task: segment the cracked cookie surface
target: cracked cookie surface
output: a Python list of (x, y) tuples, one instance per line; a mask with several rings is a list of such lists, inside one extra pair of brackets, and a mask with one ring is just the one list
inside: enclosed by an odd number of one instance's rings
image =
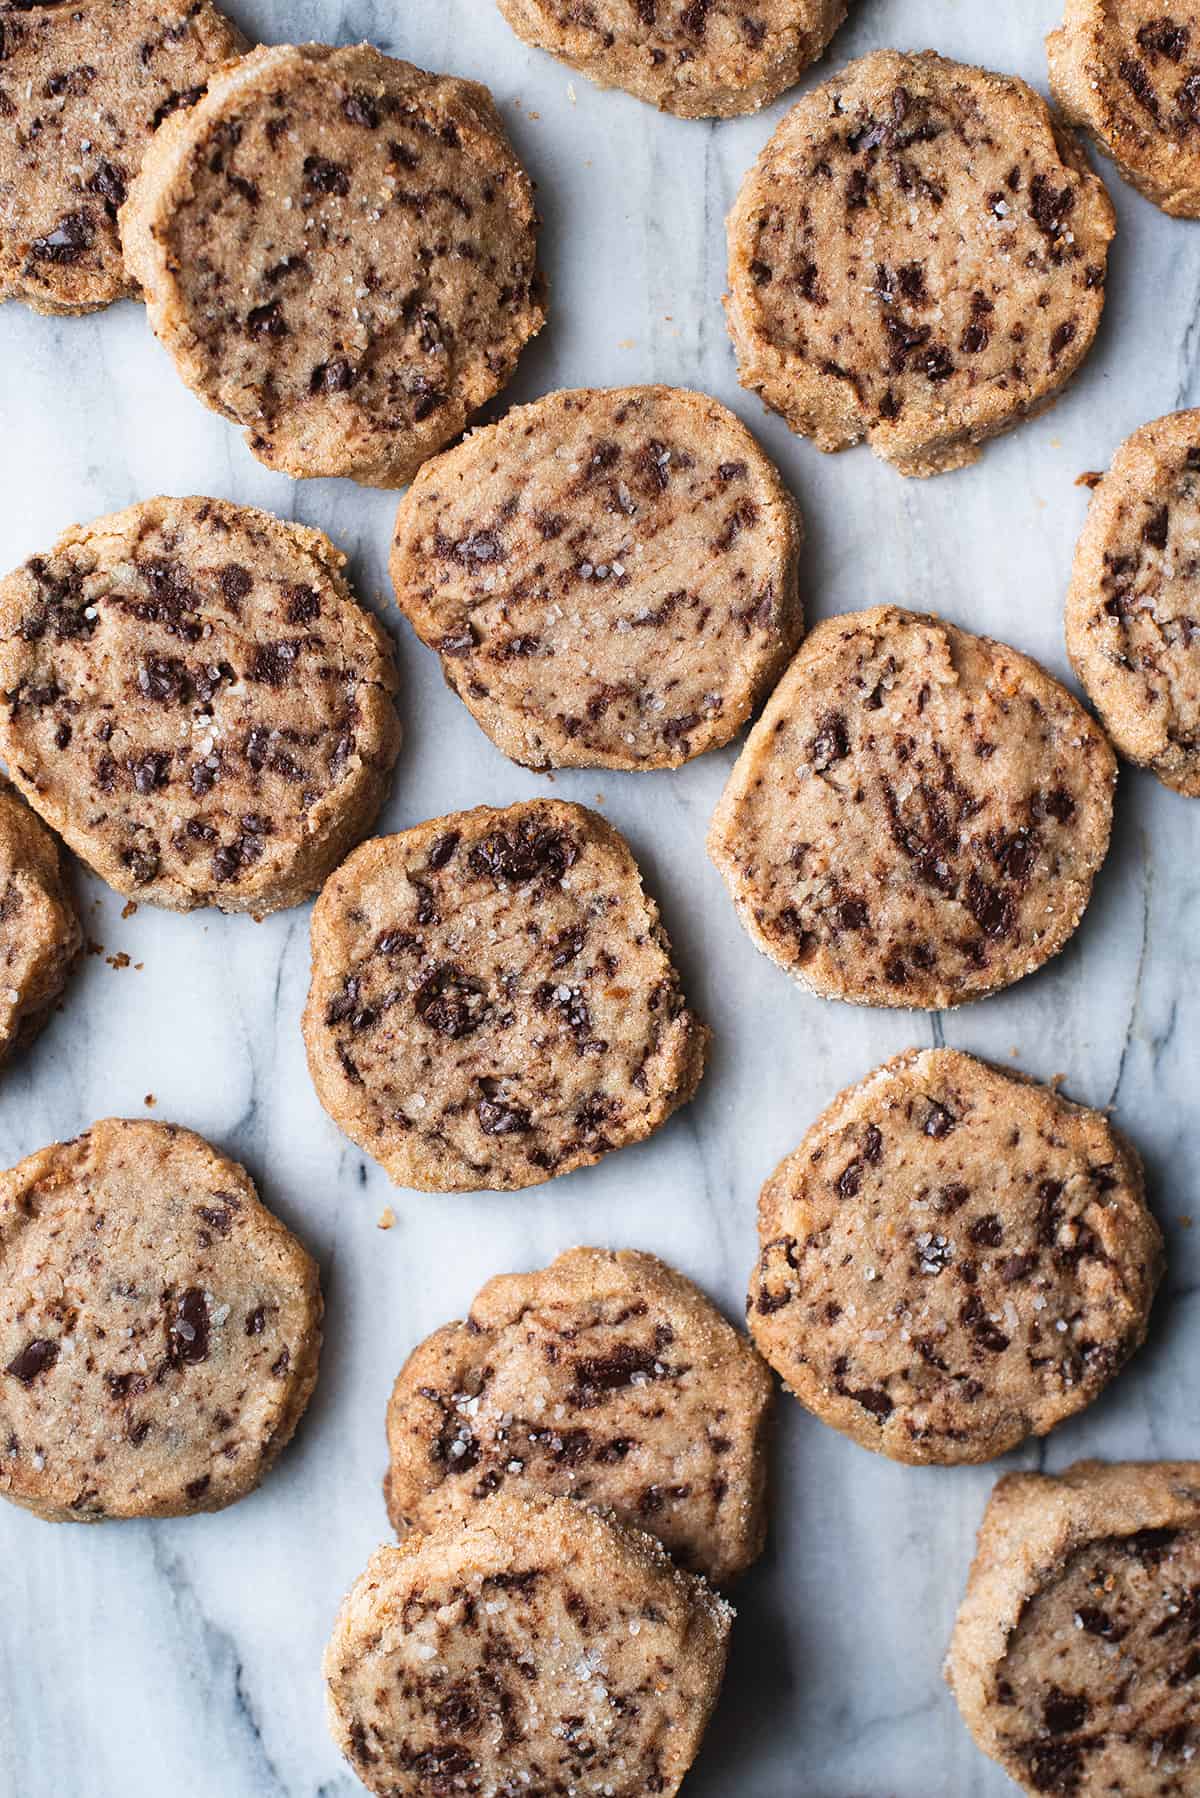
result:
[(245, 428), (250, 450), (267, 465), (296, 476), (343, 475), (386, 488), (406, 484), (422, 460), (459, 434), (471, 414), (507, 382), (522, 347), (544, 321), (532, 192), (486, 89), (390, 59), (371, 47), (281, 46), (258, 49), (216, 78), (198, 107), (167, 122), (152, 144), (120, 220), (125, 256), (144, 290), (151, 323), (186, 382), (207, 405)]
[(78, 918), (64, 879), (59, 848), (51, 834), (0, 775), (0, 1061), (39, 1030), (61, 992), (83, 941)]
[(1054, 99), (1070, 122), (1088, 128), (1099, 148), (1113, 159), (1122, 175), (1165, 212), (1180, 217), (1200, 217), (1200, 8), (1185, 0), (1087, 0), (1066, 0), (1063, 25), (1047, 39), (1050, 86)]
[(1051, 1428), (1095, 1399), (1145, 1338), (1149, 1309), (1162, 1267), (1162, 1237), (1145, 1204), (1140, 1160), (1101, 1114), (956, 1051), (941, 1049), (903, 1053), (839, 1096), (764, 1185), (759, 1204), (760, 1255), (750, 1286), (747, 1317), (758, 1348), (808, 1409), (867, 1448), (909, 1463), (984, 1462)]
[(425, 644), (439, 653), (446, 679), (499, 749), (527, 767), (671, 768), (733, 737), (778, 675), (803, 631), (796, 568), (801, 532), (798, 512), (768, 458), (736, 417), (708, 396), (660, 386), (560, 392), (515, 410), (424, 467), (399, 507), (390, 565), (397, 601)]
[(82, 858), (118, 891), (181, 911), (207, 905), (259, 915), (298, 903), (312, 892), (375, 818), (398, 747), (394, 662), (386, 634), (352, 596), (341, 572), (345, 559), (323, 533), (219, 500), (158, 498), (67, 531), (47, 554), (33, 557), (0, 584), (0, 747), (24, 796)]
[(185, 1128), (151, 1122), (108, 1119), (72, 1141), (43, 1148), (0, 1177), (0, 1494), (54, 1522), (168, 1516), (222, 1508), (252, 1491), (291, 1437), (315, 1384), (323, 1313), (316, 1265), (290, 1232), (262, 1205), (245, 1170)]
[(732, 1611), (699, 1578), (676, 1569), (659, 1542), (569, 1499), (497, 1494), (465, 1525), (454, 1521), (376, 1552), (342, 1605), (324, 1660), (332, 1735), (365, 1785), (382, 1798), (415, 1798), (461, 1791), (482, 1798), (513, 1798), (521, 1792), (570, 1792), (578, 1798), (673, 1798), (696, 1754), (721, 1683)]
[(0, 299), (16, 298), (45, 313), (87, 313), (139, 292), (123, 261), (116, 219), (155, 130), (168, 116), (195, 103), (213, 71), (247, 47), (240, 33), (208, 0), (89, 0), (87, 5), (18, 2), (0, 6)]
[(1121, 753), (1185, 796), (1200, 797), (1200, 410), (1171, 414), (1143, 426), (1121, 445), (1094, 493), (1077, 549), (1066, 605), (1066, 643), (1073, 667)]
[(1034, 662), (1002, 643), (969, 634), (934, 617), (883, 607), (829, 619), (812, 631), (769, 701), (734, 769), (710, 826), (709, 851), (755, 944), (808, 988), (824, 995), (872, 1005), (945, 1009), (1004, 987), (1040, 966), (1063, 947), (1081, 919), (1109, 840), (1116, 762), (1106, 738), (1077, 701)]
[(312, 917), (312, 982), (303, 1019), (310, 1069), (320, 1100), (335, 1122), (401, 1185), (435, 1191), (521, 1188), (597, 1161), (604, 1152), (644, 1139), (693, 1093), (701, 1075), (708, 1033), (686, 1006), (659, 917), (624, 839), (596, 814), (577, 804), (537, 800), (449, 815), (361, 846), (326, 883)]
[(729, 117), (755, 111), (794, 84), (806, 68), (820, 57), (845, 16), (847, 0), (582, 0), (499, 0), (500, 10), (519, 37), (573, 67), (599, 85), (620, 87), (665, 111), (686, 117)]
[(980, 1529), (977, 1550), (946, 1662), (946, 1677), (976, 1743), (1028, 1794), (1122, 1793), (1123, 1798), (1193, 1798), (1200, 1789), (1200, 1729), (1196, 1701), (1200, 1669), (1200, 1462), (1082, 1463), (1057, 1476), (1009, 1474), (995, 1487)]
[(1068, 131), (1056, 124), (1042, 99), (1021, 81), (936, 57), (881, 51), (854, 62), (801, 100), (783, 120), (746, 179), (729, 219), (728, 327), (738, 354), (738, 379), (825, 452), (865, 441), (906, 476), (929, 476), (973, 461), (982, 442), (1050, 404), (1092, 345), (1103, 307), (1107, 250), (1116, 226), (1111, 202)]
[(737, 1577), (760, 1554), (765, 1533), (766, 1442), (772, 1403), (772, 1382), (764, 1362), (691, 1281), (650, 1254), (576, 1247), (535, 1273), (497, 1276), (476, 1295), (466, 1320), (444, 1326), (415, 1348), (397, 1379), (388, 1410), (389, 1469), (384, 1492), (397, 1533), (475, 1517), (490, 1494), (544, 1492), (606, 1506), (619, 1520), (658, 1536), (679, 1563), (721, 1585)]

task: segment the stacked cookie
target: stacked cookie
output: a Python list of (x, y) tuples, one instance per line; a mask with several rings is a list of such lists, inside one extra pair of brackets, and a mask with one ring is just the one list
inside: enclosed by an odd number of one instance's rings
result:
[[(0, 18), (0, 296), (71, 313), (137, 294), (184, 381), (274, 470), (403, 487), (390, 560), (397, 603), (491, 743), (522, 767), (666, 771), (730, 742), (762, 706), (711, 822), (708, 847), (752, 941), (810, 992), (862, 1005), (944, 1010), (1002, 990), (1058, 954), (1079, 924), (1109, 844), (1117, 749), (1183, 794), (1200, 793), (1200, 624), (1195, 603), (1200, 416), (1184, 412), (1135, 432), (1097, 485), (1066, 604), (1069, 655), (1106, 728), (1030, 658), (930, 615), (882, 605), (802, 629), (799, 509), (751, 433), (708, 395), (662, 386), (556, 391), (452, 442), (505, 383), (545, 316), (532, 190), (486, 89), (357, 47), (247, 45), (214, 8), (102, 0), (68, 12), (23, 4)], [(816, 1417), (898, 1462), (983, 1463), (1074, 1415), (1106, 1389), (1144, 1339), (1163, 1254), (1136, 1151), (1100, 1113), (953, 1050), (908, 1051), (835, 1098), (762, 1189), (747, 1342), (683, 1276), (647, 1254), (576, 1248), (537, 1274), (500, 1276), (409, 1357), (388, 1406), (387, 1507), (401, 1546), (379, 1549), (343, 1605), (325, 1660), (333, 1733), (376, 1792), (677, 1792), (718, 1697), (732, 1612), (719, 1593), (763, 1548), (771, 1367)], [(331, 1118), (399, 1184), (418, 1191), (522, 1190), (646, 1139), (697, 1092), (708, 1046), (629, 844), (594, 811), (560, 800), (461, 810), (370, 841), (399, 748), (393, 651), (323, 534), (217, 499), (155, 499), (71, 530), (0, 584), (0, 746), (18, 792), (0, 791), (0, 1054), (36, 1030), (62, 991), (81, 936), (51, 829), (120, 893), (169, 907), (266, 914), (317, 894), (304, 1033), (316, 1093)], [(1100, 326), (1114, 210), (1076, 141), (1025, 83), (935, 56), (881, 51), (850, 64), (791, 109), (749, 173), (730, 218), (728, 322), (741, 383), (824, 451), (865, 441), (905, 476), (942, 474), (1061, 394)], [(52, 1520), (168, 1515), (224, 1507), (252, 1489), (291, 1437), (315, 1384), (322, 1306), (316, 1267), (235, 1164), (181, 1128), (108, 1120), (23, 1162), (0, 1181), (0, 1493)], [(979, 1745), (1029, 1791), (1191, 1790), (1200, 1484), (1196, 1465), (1091, 1466), (996, 1487), (946, 1670)], [(844, 5), (500, 0), (516, 31), (579, 70), (687, 117), (751, 111), (790, 86), (831, 40)], [(1200, 24), (1073, 1), (1049, 48), (1055, 97), (1165, 211), (1196, 212)]]

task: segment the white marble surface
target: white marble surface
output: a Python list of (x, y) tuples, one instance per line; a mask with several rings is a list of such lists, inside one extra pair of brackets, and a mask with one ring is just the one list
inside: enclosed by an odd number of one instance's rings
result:
[[(347, 1798), (360, 1789), (325, 1735), (319, 1658), (337, 1601), (387, 1527), (380, 1495), (385, 1397), (405, 1352), (497, 1271), (534, 1266), (576, 1241), (648, 1247), (673, 1259), (737, 1314), (755, 1247), (754, 1206), (760, 1181), (840, 1087), (904, 1045), (944, 1040), (1051, 1077), (1115, 1113), (1145, 1154), (1171, 1260), (1150, 1343), (1101, 1404), (1012, 1463), (1058, 1467), (1081, 1455), (1186, 1456), (1200, 1453), (1200, 1226), (1196, 1117), (1200, 807), (1127, 770), (1120, 777), (1114, 846), (1081, 931), (1058, 961), (1006, 994), (947, 1017), (862, 1011), (806, 997), (752, 949), (702, 851), (704, 828), (733, 757), (729, 750), (665, 776), (560, 775), (555, 792), (603, 805), (640, 854), (677, 946), (691, 997), (716, 1030), (712, 1063), (697, 1100), (650, 1143), (525, 1195), (431, 1198), (394, 1192), (319, 1110), (305, 1068), (298, 1022), (307, 979), (307, 909), (264, 922), (141, 911), (123, 922), (120, 902), (88, 876), (78, 878), (89, 934), (139, 965), (118, 972), (93, 957), (71, 987), (65, 1012), (0, 1083), (0, 1161), (5, 1164), (110, 1112), (181, 1120), (248, 1163), (268, 1199), (322, 1258), (329, 1329), (317, 1397), (294, 1445), (260, 1492), (226, 1514), (155, 1525), (52, 1526), (0, 1505), (0, 1795), (4, 1798)], [(991, 447), (974, 470), (910, 484), (862, 451), (824, 459), (738, 391), (722, 319), (725, 211), (776, 115), (714, 126), (667, 121), (624, 95), (601, 93), (514, 41), (489, 0), (231, 0), (238, 21), (265, 38), (371, 39), (390, 52), (489, 82), (539, 189), (553, 316), (510, 391), (519, 400), (562, 385), (664, 380), (702, 386), (740, 409), (776, 455), (808, 518), (803, 580), (814, 618), (892, 598), (1006, 638), (1065, 675), (1060, 608), (1086, 495), (1072, 484), (1144, 419), (1200, 399), (1196, 321), (1200, 227), (1168, 221), (1113, 178), (1120, 223), (1103, 334), (1057, 410)], [(690, 1798), (994, 1798), (1014, 1789), (973, 1747), (940, 1680), (940, 1661), (993, 1470), (909, 1470), (864, 1453), (785, 1401), (781, 1413), (770, 1551), (741, 1591), (732, 1663), (718, 1715), (687, 1789)], [(340, 482), (294, 483), (260, 469), (231, 430), (179, 385), (135, 305), (83, 320), (50, 321), (9, 305), (0, 316), (0, 566), (45, 547), (63, 526), (159, 491), (217, 493), (323, 526), (350, 552), (360, 592), (390, 620), (399, 642), (407, 739), (382, 827), (547, 790), (490, 747), (388, 604), (384, 563), (394, 499)], [(1056, 0), (855, 0), (833, 60), (885, 45), (935, 48), (1045, 82), (1042, 36), (1057, 21)], [(375, 1222), (390, 1201), (398, 1225), (382, 1235)]]

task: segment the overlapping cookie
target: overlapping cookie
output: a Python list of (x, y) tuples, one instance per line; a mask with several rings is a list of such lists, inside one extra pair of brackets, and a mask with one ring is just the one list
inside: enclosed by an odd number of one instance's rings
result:
[(218, 75), (193, 111), (170, 118), (154, 139), (120, 220), (127, 265), (144, 290), (149, 318), (182, 377), (206, 404), (243, 427), (252, 453), (269, 466), (297, 476), (343, 475), (386, 488), (406, 484), (424, 458), (458, 435), (471, 414), (507, 382), (522, 347), (544, 321), (532, 191), (485, 87), (425, 72), (365, 45), (337, 48), (310, 44), (260, 48)]
[(555, 1790), (585, 1798), (673, 1798), (697, 1752), (722, 1680), (732, 1611), (699, 1578), (676, 1569), (659, 1542), (567, 1498), (520, 1499), (501, 1492), (465, 1524), (454, 1521), (375, 1553), (342, 1606), (324, 1660), (332, 1733), (363, 1783), (382, 1798), (427, 1798), (434, 1792), (502, 1795)]
[(0, 298), (16, 298), (45, 313), (86, 313), (139, 291), (123, 260), (116, 219), (155, 130), (168, 117), (195, 104), (213, 71), (247, 47), (240, 33), (209, 0), (92, 0), (73, 6), (54, 0), (17, 0), (0, 8)]
[(623, 1521), (657, 1535), (679, 1563), (722, 1585), (737, 1577), (759, 1555), (766, 1531), (766, 1457), (773, 1384), (762, 1360), (691, 1282), (651, 1254), (576, 1247), (539, 1272), (495, 1277), (476, 1295), (466, 1321), (446, 1325), (415, 1348), (396, 1381), (388, 1411), (389, 1469), (384, 1489), (396, 1530), (431, 1529), (444, 1520), (471, 1521), (492, 1492), (560, 1494), (605, 1507)]

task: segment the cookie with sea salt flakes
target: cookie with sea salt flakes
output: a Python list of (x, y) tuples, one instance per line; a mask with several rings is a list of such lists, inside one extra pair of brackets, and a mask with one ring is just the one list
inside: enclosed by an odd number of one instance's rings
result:
[(1062, 26), (1047, 38), (1050, 87), (1055, 100), (1069, 121), (1089, 129), (1099, 149), (1112, 158), (1122, 175), (1165, 212), (1180, 217), (1200, 217), (1200, 7), (1187, 0), (1105, 0), (1066, 0)]
[(58, 846), (49, 832), (0, 775), (0, 1062), (19, 1043), (32, 1037), (43, 1024), (63, 988), (82, 941), (78, 918), (65, 882)]
[(568, 0), (499, 0), (500, 10), (519, 37), (563, 61), (603, 87), (618, 86), (665, 111), (685, 117), (729, 117), (756, 111), (795, 83), (808, 66), (819, 58), (845, 16), (847, 0), (588, 0), (583, 6)]
[(1009, 1474), (996, 1485), (980, 1528), (977, 1549), (944, 1671), (974, 1741), (1027, 1793), (1069, 1798), (1121, 1793), (1122, 1798), (1194, 1798), (1200, 1787), (1200, 1715), (1196, 1701), (1200, 1660), (1200, 1462), (1102, 1464), (1081, 1461), (1058, 1476)]
[(446, 679), (493, 741), (514, 760), (531, 767), (591, 766), (630, 769), (672, 767), (731, 739), (775, 680), (803, 631), (796, 567), (802, 531), (797, 510), (769, 459), (734, 415), (706, 395), (660, 386), (559, 392), (510, 413), (424, 466), (399, 508), (390, 568), (397, 599), (425, 644), (439, 653)]
[(216, 76), (197, 107), (168, 121), (150, 147), (120, 219), (125, 259), (144, 290), (150, 322), (186, 383), (209, 406), (243, 427), (252, 453), (269, 466), (295, 476), (341, 475), (384, 488), (405, 485), (423, 459), (457, 436), (473, 412), (506, 385), (522, 348), (544, 322), (532, 186), (509, 144), (490, 93), (475, 83), (427, 73), (364, 44), (339, 48), (308, 44), (262, 47)]
[(1109, 470), (1095, 490), (1077, 549), (1066, 605), (1066, 643), (1073, 666), (1119, 751), (1180, 793), (1200, 798), (1200, 411), (1190, 409), (1160, 418), (1136, 430), (1118, 449)]
[(1006, 1452), (1030, 1434), (1042, 1435), (1095, 1399), (1142, 1341), (1162, 1264), (1162, 1237), (1145, 1203), (1140, 1160), (1101, 1113), (1070, 1102), (1051, 1089), (945, 1049), (906, 1052), (838, 1096), (763, 1187), (759, 1207), (760, 1254), (751, 1283), (747, 1314), (757, 1346), (807, 1409), (866, 1447), (910, 1463), (980, 1462)]
[(43, 1148), (0, 1177), (0, 1494), (53, 1522), (167, 1516), (224, 1508), (253, 1489), (292, 1436), (316, 1381), (322, 1307), (316, 1265), (292, 1234), (263, 1206), (246, 1171), (186, 1128), (150, 1122), (108, 1119), (71, 1141)]
[(609, 1151), (644, 1139), (693, 1094), (702, 1073), (708, 1034), (685, 1003), (658, 913), (625, 840), (597, 814), (574, 803), (536, 800), (452, 814), (360, 846), (326, 883), (312, 914), (312, 981), (303, 1020), (309, 1065), (319, 1098), (335, 1122), (401, 1185), (432, 1191), (522, 1188), (592, 1163)]
[(341, 1607), (324, 1659), (332, 1734), (364, 1784), (381, 1798), (431, 1798), (432, 1793), (475, 1793), (488, 1798), (555, 1792), (582, 1798), (673, 1798), (695, 1757), (722, 1681), (732, 1611), (701, 1579), (676, 1569), (659, 1542), (567, 1498), (520, 1499), (501, 1492), (465, 1524), (454, 1521), (375, 1553)]
[(260, 915), (305, 899), (375, 819), (398, 748), (394, 663), (386, 634), (354, 598), (342, 574), (345, 558), (321, 532), (220, 500), (157, 498), (67, 531), (47, 554), (33, 557), (0, 583), (0, 750), (25, 797), (82, 858), (118, 891), (181, 911), (205, 905)]
[(722, 1585), (739, 1576), (760, 1553), (765, 1533), (766, 1445), (774, 1389), (764, 1362), (691, 1281), (650, 1254), (576, 1247), (535, 1273), (496, 1276), (475, 1296), (467, 1320), (446, 1325), (415, 1348), (397, 1379), (388, 1410), (389, 1467), (384, 1492), (396, 1531), (433, 1528), (443, 1520), (469, 1521), (492, 1492), (549, 1492), (604, 1506), (622, 1521), (657, 1535), (679, 1563)]
[(84, 5), (10, 0), (0, 6), (0, 300), (15, 298), (44, 313), (86, 313), (138, 292), (122, 258), (116, 217), (156, 128), (168, 115), (194, 104), (214, 70), (247, 47), (242, 35), (208, 0), (90, 0)]
[(996, 990), (1032, 971), (1061, 949), (1078, 924), (1109, 842), (1116, 763), (1107, 739), (1076, 700), (1031, 660), (1000, 642), (968, 634), (934, 617), (882, 606), (826, 620), (809, 635), (748, 739), (711, 822), (708, 849), (755, 944), (811, 991), (859, 1004), (943, 1009)]
[(976, 460), (981, 443), (1050, 405), (1087, 354), (1102, 316), (1107, 251), (1116, 223), (1107, 193), (1068, 131), (1024, 82), (938, 57), (879, 51), (852, 63), (801, 100), (781, 123), (743, 184), (729, 221), (728, 327), (738, 354), (738, 379), (825, 452), (863, 441), (905, 475), (927, 477)]

